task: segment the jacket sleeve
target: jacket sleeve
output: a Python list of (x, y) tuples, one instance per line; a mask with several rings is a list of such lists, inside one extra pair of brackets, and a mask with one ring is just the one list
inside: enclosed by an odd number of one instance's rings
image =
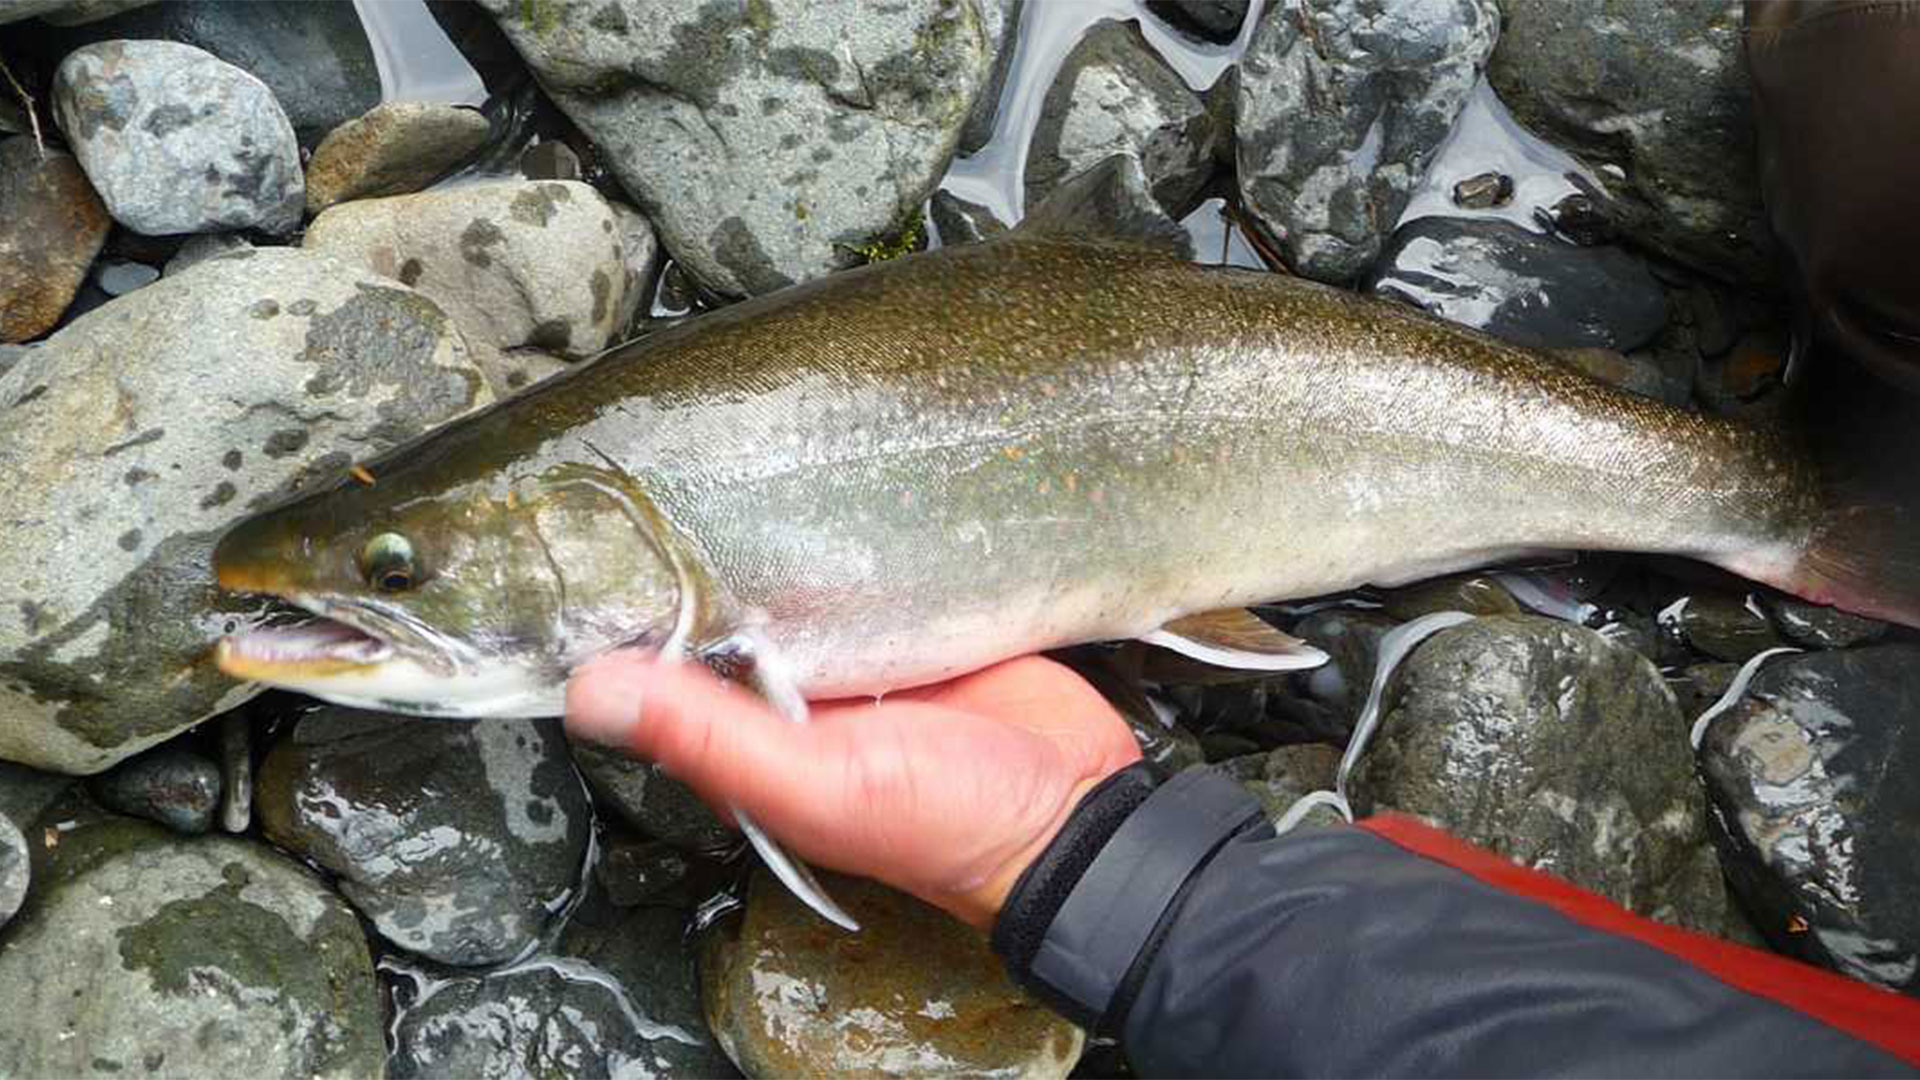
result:
[(1141, 1075), (1280, 1076), (1912, 1076), (1920, 1059), (1920, 1001), (1835, 976), (1792, 960), (1653, 923), (1550, 876), (1527, 870), (1398, 815), (1276, 837), (1251, 798), (1229, 779), (1192, 769), (1159, 786), (1137, 765), (1114, 776), (1084, 799), (1056, 839), (1016, 885), (995, 927), (994, 943), (1016, 978), (1082, 1025), (1119, 1037)]

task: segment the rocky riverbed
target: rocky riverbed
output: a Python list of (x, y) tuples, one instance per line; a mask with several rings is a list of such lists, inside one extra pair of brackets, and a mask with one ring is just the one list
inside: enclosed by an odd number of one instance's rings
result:
[[(208, 553), (223, 529), (291, 490), (645, 334), (728, 303), (932, 245), (974, 243), (1012, 226), (1037, 199), (1111, 153), (1137, 157), (1153, 201), (1192, 233), (1196, 258), (1366, 290), (1539, 350), (1541, 359), (1673, 404), (1773, 423), (1790, 337), (1789, 309), (1760, 201), (1736, 4), (1504, 0), (1213, 2), (914, 0), (889, 5), (763, 0), (680, 6), (639, 0), (254, 4), (199, 0), (10, 0), (0, 13), (0, 647), (0, 1001), (0, 1075), (344, 1076), (1110, 1074), (1126, 1066), (1009, 986), (979, 937), (880, 887), (835, 885), (870, 930), (847, 939), (756, 874), (737, 834), (657, 769), (567, 742), (556, 720), (447, 723), (337, 708), (230, 682), (207, 662), (215, 636), (284, 615), (212, 585)], [(1352, 778), (1357, 809), (1411, 812), (1656, 918), (1779, 951), (1908, 993), (1920, 992), (1911, 838), (1920, 818), (1920, 636), (1674, 560), (1588, 555), (1275, 606), (1261, 613), (1332, 655), (1326, 668), (1281, 676), (1222, 675), (1142, 645), (1080, 647), (1066, 656), (1119, 705), (1159, 767), (1224, 769), (1282, 814), (1303, 794), (1328, 787), (1394, 627), (1439, 610), (1475, 616), (1421, 643), (1386, 682), (1380, 730)]]

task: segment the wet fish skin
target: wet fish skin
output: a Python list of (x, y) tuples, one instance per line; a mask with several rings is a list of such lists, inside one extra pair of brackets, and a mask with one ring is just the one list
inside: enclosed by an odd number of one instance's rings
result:
[[(376, 484), (342, 481), (236, 528), (215, 555), (222, 582), (291, 596), (366, 595), (349, 556), (375, 531), (400, 528), (426, 548), (457, 546), (479, 520), (499, 557), (551, 562), (539, 581), (474, 554), (455, 577), (541, 597), (542, 625), (499, 626), (500, 612), (441, 604), (422, 619), (495, 661), (535, 654), (527, 677), (561, 682), (574, 663), (623, 639), (665, 634), (667, 579), (636, 551), (677, 546), (704, 576), (702, 624), (753, 619), (813, 697), (874, 693), (940, 679), (1038, 648), (1139, 635), (1186, 613), (1376, 583), (1397, 583), (1530, 550), (1570, 548), (1678, 552), (1772, 581), (1790, 578), (1821, 505), (1814, 471), (1779, 437), (1612, 390), (1526, 352), (1397, 306), (1280, 275), (1196, 266), (1145, 247), (1021, 233), (854, 271), (734, 306), (643, 340), (368, 465)], [(511, 540), (537, 498), (508, 500), (507, 488), (558, 469), (584, 470), (657, 512), (657, 521), (581, 510), (595, 536)], [(381, 602), (426, 610), (434, 582)], [(583, 631), (553, 596), (597, 612)]]

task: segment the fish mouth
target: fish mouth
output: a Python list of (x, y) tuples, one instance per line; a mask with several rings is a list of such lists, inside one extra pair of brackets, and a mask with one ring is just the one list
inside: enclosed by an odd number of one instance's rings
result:
[(432, 647), (404, 620), (361, 603), (333, 601), (311, 596), (285, 597), (310, 616), (299, 623), (264, 626), (229, 634), (217, 643), (213, 658), (221, 672), (238, 679), (292, 687), (348, 676), (371, 674), (397, 659), (411, 660), (429, 670), (450, 671), (453, 666), (442, 650)]

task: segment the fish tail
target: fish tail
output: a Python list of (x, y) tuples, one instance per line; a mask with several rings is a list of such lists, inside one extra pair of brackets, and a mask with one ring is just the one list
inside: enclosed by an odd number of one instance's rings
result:
[(1802, 384), (1795, 387), (1790, 418), (1807, 443), (1820, 491), (1819, 515), (1797, 557), (1777, 567), (1781, 573), (1754, 575), (1804, 599), (1908, 626), (1920, 626), (1920, 398), (1893, 388), (1837, 357), (1820, 356)]

